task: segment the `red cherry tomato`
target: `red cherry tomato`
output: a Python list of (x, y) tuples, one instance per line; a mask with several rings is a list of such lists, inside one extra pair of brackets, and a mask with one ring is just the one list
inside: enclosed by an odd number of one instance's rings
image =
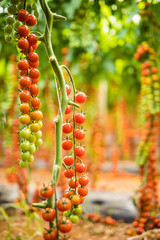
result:
[(37, 21), (36, 17), (33, 15), (29, 15), (28, 20), (27, 19), (26, 23), (28, 26), (32, 26), (36, 25)]
[(76, 206), (80, 204), (81, 204), (81, 197), (78, 195), (73, 195), (72, 199), (71, 200), (72, 204)]
[(71, 200), (69, 198), (63, 197), (57, 202), (57, 207), (59, 211), (66, 211), (70, 209), (71, 207)]
[(80, 140), (84, 139), (85, 135), (85, 134), (84, 130), (80, 129), (76, 129), (74, 133), (74, 137), (78, 140)]
[(42, 120), (43, 119), (43, 115), (41, 111), (39, 110), (35, 110), (30, 113), (30, 118), (34, 121)]
[(72, 222), (68, 219), (63, 218), (63, 219), (60, 220), (58, 224), (58, 227), (59, 231), (63, 233), (67, 233), (71, 231), (72, 227)]
[(76, 113), (74, 118), (76, 123), (79, 124), (83, 124), (85, 122), (86, 118), (82, 113)]
[(37, 39), (36, 41), (37, 36), (33, 34), (29, 34), (31, 35), (28, 35), (27, 39), (28, 39), (30, 45), (32, 46), (36, 44), (37, 44)]
[(72, 109), (71, 105), (67, 105), (65, 112), (65, 114), (69, 114), (70, 113)]
[(76, 148), (75, 146), (74, 152), (77, 157), (83, 157), (85, 154), (85, 149), (81, 146), (77, 146)]
[(37, 68), (39, 65), (39, 61), (35, 62), (29, 62), (29, 66), (32, 68)]
[(21, 70), (20, 72), (20, 76), (23, 76), (27, 74), (27, 70)]
[(40, 74), (39, 70), (35, 68), (34, 68), (30, 70), (29, 73), (29, 77), (35, 79), (39, 78)]
[(80, 173), (84, 173), (86, 170), (86, 165), (83, 163), (76, 163), (75, 168), (76, 172)]
[(17, 43), (17, 46), (22, 50), (24, 50), (27, 51), (25, 50), (29, 48), (29, 44), (28, 40), (24, 38), (20, 38)]
[(32, 96), (37, 96), (39, 92), (39, 89), (37, 85), (36, 84), (32, 84), (30, 87), (30, 92)]
[(39, 58), (38, 54), (34, 53), (35, 52), (30, 52), (28, 55), (28, 61), (31, 62), (36, 62), (40, 59)]
[(21, 89), (30, 87), (31, 85), (31, 79), (27, 76), (22, 77), (19, 81), (19, 82)]
[(87, 97), (86, 96), (83, 92), (78, 92), (80, 93), (77, 93), (75, 97), (75, 101), (78, 103), (84, 103), (85, 102)]
[(66, 84), (66, 90), (67, 96), (70, 95), (71, 91), (71, 87), (70, 86)]
[(24, 102), (25, 103), (20, 104), (19, 109), (22, 113), (27, 114), (28, 114), (30, 109), (30, 105), (29, 104)]
[(41, 104), (40, 100), (38, 99), (40, 98), (34, 97), (32, 98), (31, 98), (30, 102), (32, 107), (35, 109), (37, 109), (38, 108), (39, 110), (39, 105)]
[(22, 59), (20, 60), (19, 60), (17, 65), (19, 70), (28, 70), (29, 66), (29, 64), (27, 60), (23, 59)]
[(73, 165), (74, 161), (74, 158), (71, 156), (66, 156), (63, 158), (63, 162), (64, 162), (66, 166), (70, 166)]
[(64, 171), (64, 174), (66, 178), (72, 178), (74, 175), (74, 170), (72, 169), (68, 169)]
[(43, 236), (44, 240), (56, 240), (57, 238), (57, 230), (52, 228), (49, 228), (48, 230), (46, 227), (43, 233)]
[(73, 145), (72, 141), (70, 140), (66, 140), (62, 142), (62, 148), (67, 151), (72, 149)]
[(42, 186), (40, 189), (40, 195), (42, 198), (46, 198), (47, 199), (52, 197), (54, 193), (54, 188), (50, 185), (48, 186)]
[(29, 16), (29, 14), (26, 10), (22, 9), (20, 11), (19, 9), (18, 16), (18, 20), (22, 22), (26, 22), (28, 20)]
[(49, 208), (45, 208), (47, 209), (43, 209), (42, 213), (42, 217), (45, 221), (50, 222), (54, 220), (56, 215), (56, 213), (55, 209)]
[(63, 133), (67, 134), (72, 132), (73, 126), (72, 128), (72, 124), (68, 123), (64, 123), (62, 126), (62, 129)]
[(29, 102), (31, 96), (29, 91), (27, 90), (22, 90), (19, 94), (20, 101), (23, 102)]
[(75, 184), (76, 184), (76, 187), (78, 187), (78, 183), (79, 184), (77, 180), (76, 183), (75, 183), (75, 179), (71, 179), (69, 182), (70, 189), (71, 188), (75, 188)]
[(88, 189), (85, 187), (79, 187), (78, 190), (78, 194), (83, 197), (85, 197), (88, 193)]
[(17, 30), (18, 34), (22, 37), (27, 37), (29, 33), (29, 28), (25, 25), (20, 25)]
[(86, 186), (89, 182), (89, 178), (86, 176), (80, 176), (78, 180), (79, 184), (82, 186)]
[(31, 80), (33, 84), (34, 84), (38, 83), (39, 79), (40, 78), (36, 78), (34, 79), (32, 78)]

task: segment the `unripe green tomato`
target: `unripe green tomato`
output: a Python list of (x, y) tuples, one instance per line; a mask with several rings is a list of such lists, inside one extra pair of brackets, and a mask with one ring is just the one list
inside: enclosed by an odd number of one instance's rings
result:
[(12, 35), (5, 35), (5, 40), (7, 43), (11, 43), (13, 40), (13, 39)]
[(160, 83), (156, 82), (154, 83), (153, 84), (153, 88), (155, 89), (159, 89), (159, 84)]
[(33, 134), (31, 134), (28, 139), (31, 143), (34, 143), (36, 140), (36, 136)]
[(22, 2), (18, 3), (17, 8), (18, 11), (22, 9), (24, 9), (24, 4), (25, 3)]
[(9, 14), (13, 14), (13, 15), (17, 13), (17, 9), (15, 4), (14, 6), (13, 4), (9, 6), (8, 7), (8, 12)]
[(43, 142), (41, 138), (38, 139), (37, 138), (35, 144), (36, 146), (37, 147), (41, 146)]
[(36, 132), (35, 135), (37, 139), (42, 137), (42, 131), (40, 130)]
[(21, 160), (19, 163), (19, 166), (22, 168), (24, 168), (28, 166), (28, 162), (26, 161)]
[(71, 214), (71, 210), (69, 210), (64, 212), (63, 213), (63, 217), (64, 215), (67, 219)]
[(10, 0), (11, 4), (18, 4), (19, 2), (19, 0)]
[(79, 218), (77, 215), (71, 215), (69, 218), (72, 223), (75, 224), (78, 222)]
[(28, 161), (29, 160), (31, 155), (29, 151), (25, 151), (27, 152), (23, 152), (20, 154), (20, 158), (21, 157), (23, 161)]
[(13, 17), (9, 16), (6, 18), (6, 23), (12, 25), (13, 25), (14, 21), (15, 21)]
[(82, 212), (82, 206), (80, 205), (78, 205), (73, 208), (73, 213), (77, 215), (80, 215)]
[(30, 149), (30, 142), (29, 141), (25, 141), (21, 143), (20, 146), (20, 147), (22, 151), (26, 151)]
[(21, 24), (21, 22), (20, 21), (16, 21), (13, 25), (13, 26), (16, 31)]
[(20, 137), (26, 139), (28, 139), (29, 138), (31, 134), (31, 130), (28, 128), (22, 128), (24, 129), (20, 130)]
[(29, 150), (31, 154), (35, 153), (36, 149), (35, 144), (33, 142), (30, 146), (30, 149)]
[(34, 161), (34, 157), (35, 156), (31, 155), (29, 160), (27, 161), (29, 162), (33, 162)]
[(40, 120), (36, 122), (39, 124), (40, 130), (43, 126), (43, 122)]

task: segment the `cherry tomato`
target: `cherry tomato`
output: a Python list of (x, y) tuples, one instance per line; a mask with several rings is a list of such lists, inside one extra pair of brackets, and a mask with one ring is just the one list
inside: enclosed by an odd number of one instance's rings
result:
[(46, 227), (43, 233), (43, 236), (44, 240), (56, 240), (57, 238), (57, 230), (52, 228), (46, 229)]
[(28, 128), (23, 128), (22, 131), (21, 129), (19, 133), (21, 138), (28, 139), (30, 137), (31, 133), (30, 129)]
[[(36, 140), (36, 136), (32, 134), (31, 134), (28, 139), (31, 143), (34, 143)], [(30, 130), (31, 130), (31, 129), (30, 128)]]
[(38, 54), (34, 53), (35, 52), (30, 52), (28, 55), (28, 61), (31, 62), (36, 62), (40, 59), (39, 58)]
[(77, 93), (75, 97), (75, 101), (78, 103), (84, 103), (85, 102), (87, 97), (86, 96), (83, 92), (78, 92), (80, 93)]
[(34, 161), (34, 157), (35, 156), (31, 155), (28, 161), (29, 162), (33, 162)]
[(29, 48), (29, 44), (28, 40), (24, 38), (20, 38), (17, 43), (17, 45), (21, 50), (25, 50)]
[(19, 70), (28, 70), (29, 66), (29, 64), (27, 60), (23, 59), (22, 59), (18, 61), (17, 65)]
[(66, 84), (66, 90), (67, 96), (70, 95), (71, 91), (71, 87), (70, 86)]
[(71, 156), (66, 156), (63, 158), (63, 162), (64, 162), (66, 166), (70, 166), (73, 165), (74, 161), (74, 158)]
[(32, 68), (37, 68), (39, 65), (39, 61), (35, 62), (29, 62), (29, 66)]
[(82, 113), (76, 113), (74, 118), (76, 123), (79, 124), (83, 124), (85, 122), (86, 118)]
[(64, 171), (64, 174), (66, 178), (72, 178), (74, 175), (74, 170), (72, 169), (68, 169)]
[(22, 113), (28, 114), (30, 109), (30, 108), (29, 104), (24, 102), (25, 103), (20, 104), (19, 109)]
[(89, 182), (89, 178), (86, 176), (80, 176), (78, 180), (79, 184), (82, 186), (86, 186)]
[(76, 148), (75, 146), (74, 152), (77, 157), (83, 157), (85, 154), (85, 149), (81, 146), (77, 146)]
[[(79, 215), (82, 213), (82, 209), (81, 205), (76, 205), (78, 206), (74, 206), (73, 211), (74, 214)], [(80, 201), (80, 203), (81, 203), (81, 202)]]
[(63, 197), (57, 202), (57, 207), (59, 211), (66, 211), (70, 209), (71, 207), (71, 200), (69, 198)]
[(83, 163), (76, 163), (75, 168), (76, 172), (80, 173), (84, 173), (86, 170), (86, 165)]
[(36, 44), (37, 44), (37, 39), (36, 41), (37, 36), (33, 34), (29, 34), (31, 35), (28, 35), (27, 39), (28, 39), (30, 45), (32, 46)]
[(30, 87), (30, 92), (32, 96), (37, 96), (39, 92), (39, 89), (37, 85), (36, 84), (32, 84)]
[(62, 148), (67, 151), (72, 149), (73, 145), (72, 141), (70, 140), (66, 140), (62, 142)]
[(35, 143), (36, 147), (37, 147), (41, 146), (43, 142), (42, 139), (38, 138), (40, 139), (36, 139)]
[(67, 191), (64, 195), (64, 197), (66, 197), (70, 199), (71, 199), (71, 198), (75, 193), (72, 189), (71, 191)]
[(39, 107), (41, 104), (40, 100), (38, 99), (40, 98), (34, 97), (32, 98), (31, 98), (30, 102), (32, 107), (35, 109), (39, 109), (41, 107)]
[(22, 168), (24, 168), (28, 166), (28, 162), (26, 161), (21, 160), (19, 163), (19, 166)]
[(36, 149), (36, 147), (34, 143), (32, 143), (31, 145), (30, 143), (30, 147), (29, 151), (31, 154), (35, 153)]
[(85, 187), (79, 187), (78, 190), (78, 194), (83, 197), (87, 195), (88, 193), (88, 189)]
[(35, 79), (31, 79), (32, 83), (34, 84), (38, 83), (39, 79), (39, 78)]
[(54, 189), (51, 185), (47, 186), (43, 185), (45, 186), (42, 186), (40, 189), (40, 195), (42, 198), (46, 198), (47, 199), (52, 197), (54, 193)]
[(27, 90), (22, 90), (19, 94), (20, 101), (23, 102), (29, 102), (31, 96), (29, 91)]
[(19, 9), (18, 16), (18, 20), (22, 22), (26, 22), (28, 20), (29, 16), (29, 14), (26, 10), (22, 9), (20, 11)]
[(19, 82), (21, 89), (30, 87), (31, 85), (31, 79), (29, 77), (26, 76), (22, 77), (19, 81)]
[(70, 113), (72, 109), (71, 105), (67, 105), (65, 112), (65, 114), (69, 114)]
[(19, 119), (20, 123), (24, 124), (28, 124), (30, 121), (30, 116), (28, 114), (24, 114), (20, 116)]
[(58, 230), (59, 228), (60, 232), (65, 233), (67, 233), (71, 231), (72, 227), (72, 222), (68, 219), (63, 218), (59, 221), (58, 226)]
[(33, 51), (37, 49), (38, 45), (37, 47), (37, 43), (33, 45), (32, 44)]
[(26, 23), (28, 26), (32, 26), (36, 25), (37, 21), (36, 17), (33, 15), (29, 15), (28, 20), (27, 19)]
[(33, 123), (30, 125), (30, 129), (32, 132), (36, 132), (40, 130), (40, 127), (38, 123)]
[(39, 131), (35, 133), (35, 135), (37, 138), (41, 138), (42, 136), (42, 131), (40, 129)]
[(23, 141), (20, 145), (20, 147), (22, 151), (26, 151), (30, 149), (30, 142), (28, 141)]
[(72, 223), (75, 224), (78, 222), (79, 218), (77, 215), (73, 215), (73, 213), (69, 218)]
[(84, 139), (85, 135), (85, 134), (84, 130), (78, 129), (76, 129), (74, 133), (74, 137), (78, 140), (80, 140)]
[[(18, 33), (21, 37), (27, 37), (29, 33), (29, 28), (26, 25), (22, 25), (18, 27), (17, 31)], [(28, 43), (30, 43), (28, 42)], [(27, 40), (28, 41), (28, 40)]]
[[(70, 189), (71, 188), (75, 188), (75, 179), (71, 179), (69, 182)], [(79, 184), (77, 180), (76, 182), (76, 187), (78, 187), (78, 183)]]
[(70, 123), (65, 123), (62, 125), (62, 129), (63, 133), (67, 134), (72, 132), (73, 127), (72, 126)]
[(84, 201), (84, 197), (81, 196), (81, 205)]
[(55, 209), (49, 208), (45, 208), (47, 209), (43, 209), (42, 214), (42, 218), (46, 221), (50, 222), (54, 220), (56, 215), (56, 213)]
[(77, 206), (78, 205), (81, 203), (81, 199), (79, 195), (73, 195), (72, 199), (71, 200), (72, 204)]
[(23, 161), (28, 161), (30, 159), (30, 155), (31, 156), (29, 151), (25, 151), (27, 152), (23, 152), (20, 154), (20, 158), (21, 157)]
[(38, 120), (42, 120), (43, 119), (43, 115), (41, 111), (39, 110), (35, 110), (30, 113), (30, 118), (34, 121)]
[[(30, 70), (29, 73), (29, 77), (33, 79), (35, 79), (39, 78), (40, 74), (39, 70), (35, 68), (34, 68)], [(34, 83), (35, 83), (35, 82), (34, 81)]]

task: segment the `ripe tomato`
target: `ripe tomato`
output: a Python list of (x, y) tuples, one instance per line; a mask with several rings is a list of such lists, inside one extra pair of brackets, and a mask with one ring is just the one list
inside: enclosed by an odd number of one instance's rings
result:
[(39, 79), (39, 78), (34, 79), (32, 78), (31, 80), (33, 84), (34, 84), (38, 83)]
[(81, 146), (77, 146), (76, 148), (75, 146), (74, 152), (77, 157), (83, 157), (85, 154), (85, 149)]
[(20, 104), (19, 109), (22, 113), (28, 114), (30, 109), (30, 108), (29, 104), (24, 102), (25, 103)]
[(72, 149), (73, 145), (72, 141), (70, 140), (66, 140), (62, 142), (62, 148), (67, 151)]
[(64, 174), (66, 178), (72, 178), (74, 175), (74, 170), (72, 169), (68, 169), (64, 171)]
[(89, 182), (89, 178), (86, 176), (80, 176), (78, 180), (79, 184), (82, 186), (86, 186)]
[(29, 62), (29, 66), (32, 68), (37, 68), (39, 65), (39, 61), (35, 62)]
[(43, 233), (43, 238), (46, 240), (56, 240), (57, 238), (57, 230), (52, 228), (46, 229), (46, 227)]
[(72, 109), (71, 105), (67, 105), (65, 112), (65, 114), (69, 114), (70, 113)]
[(22, 9), (20, 11), (19, 9), (18, 16), (18, 20), (22, 22), (26, 22), (28, 20), (29, 16), (29, 14), (26, 10)]
[[(81, 205), (76, 205), (78, 206), (74, 206), (73, 211), (74, 214), (79, 215), (82, 213), (82, 209)], [(80, 199), (81, 199), (81, 198), (80, 197)], [(80, 203), (81, 203), (81, 202), (80, 201)]]
[(151, 70), (153, 74), (157, 73), (158, 71), (157, 67), (152, 67)]
[(78, 92), (80, 93), (77, 93), (75, 97), (75, 101), (78, 103), (84, 103), (85, 102), (87, 97), (86, 96), (83, 92)]
[(81, 199), (79, 195), (73, 195), (72, 199), (71, 200), (72, 204), (77, 206), (78, 205), (81, 203)]
[(75, 188), (75, 183), (77, 188), (79, 183), (78, 182), (78, 181), (75, 182), (75, 179), (71, 179), (69, 182), (70, 189), (71, 188)]
[(28, 124), (30, 121), (30, 116), (28, 114), (24, 114), (19, 117), (19, 121), (23, 124)]
[(30, 94), (33, 96), (37, 96), (39, 92), (39, 89), (37, 85), (36, 84), (32, 84), (30, 87)]
[(86, 118), (82, 113), (76, 113), (74, 118), (76, 123), (79, 124), (83, 124), (85, 122)]
[(33, 123), (30, 125), (30, 129), (32, 132), (36, 132), (40, 130), (40, 127), (38, 123)]
[(75, 194), (73, 190), (69, 191), (67, 191), (64, 195), (64, 197), (68, 197), (67, 198), (71, 199), (71, 197)]
[(54, 220), (56, 215), (56, 213), (55, 209), (49, 208), (45, 208), (47, 209), (43, 209), (42, 214), (42, 218), (46, 221), (50, 222)]
[(81, 205), (84, 201), (84, 197), (81, 196)]
[(43, 119), (43, 115), (41, 111), (39, 110), (35, 110), (30, 113), (30, 117), (33, 121), (42, 120)]
[(38, 54), (34, 53), (35, 52), (30, 52), (28, 55), (28, 61), (31, 62), (36, 62), (40, 59), (39, 58)]
[(57, 207), (59, 211), (66, 211), (70, 209), (71, 207), (71, 200), (69, 198), (63, 197), (57, 202)]
[(85, 187), (79, 187), (78, 190), (78, 194), (83, 197), (87, 195), (88, 193), (88, 189)]
[(41, 104), (40, 100), (38, 99), (40, 98), (34, 97), (32, 98), (31, 98), (30, 102), (32, 107), (35, 109), (39, 109), (39, 107)]
[(33, 45), (32, 44), (33, 51), (37, 49), (37, 43)]
[(64, 162), (66, 166), (70, 166), (73, 165), (74, 161), (74, 158), (71, 156), (66, 156), (63, 158), (63, 162)]
[(73, 213), (69, 218), (72, 223), (75, 224), (78, 222), (79, 218), (77, 215), (73, 215)]
[(85, 135), (85, 134), (84, 130), (80, 129), (76, 129), (74, 133), (74, 137), (78, 140), (80, 140), (84, 139)]
[(20, 101), (23, 102), (29, 102), (31, 96), (29, 91), (27, 90), (22, 90), (19, 94)]
[(33, 34), (29, 34), (31, 35), (28, 35), (27, 39), (28, 39), (30, 45), (32, 46), (36, 44), (37, 44), (37, 39), (36, 41), (37, 36)]
[(58, 230), (59, 228), (60, 232), (65, 233), (67, 233), (71, 231), (72, 227), (72, 222), (68, 219), (63, 218), (59, 221), (58, 226)]
[[(25, 25), (20, 25), (17, 30), (18, 34), (22, 37), (24, 37), (28, 36), (29, 32), (29, 28)], [(29, 42), (28, 41), (28, 43), (29, 43)]]
[(28, 70), (29, 66), (29, 64), (27, 60), (23, 59), (22, 59), (18, 61), (17, 65), (19, 70)]
[(19, 81), (19, 82), (21, 89), (30, 87), (31, 85), (31, 79), (27, 76), (22, 77)]
[(83, 163), (76, 163), (75, 168), (76, 172), (80, 173), (84, 173), (86, 170), (86, 165)]
[(51, 185), (47, 186), (43, 185), (45, 186), (42, 186), (40, 189), (40, 195), (42, 198), (46, 198), (47, 199), (52, 197), (54, 193), (54, 189)]
[(73, 127), (72, 126), (70, 123), (65, 123), (62, 125), (62, 129), (63, 133), (67, 134), (72, 132)]
[(27, 74), (27, 70), (21, 70), (20, 72), (20, 76), (23, 76)]
[(32, 26), (36, 25), (37, 21), (36, 17), (33, 15), (29, 15), (28, 20), (27, 19), (26, 23), (28, 26)]
[(29, 73), (29, 77), (33, 79), (35, 79), (39, 78), (40, 74), (39, 70), (35, 68), (34, 68), (30, 70)]
[(70, 95), (71, 91), (71, 87), (70, 86), (66, 84), (66, 90), (67, 96)]
[(24, 38), (20, 38), (17, 43), (17, 45), (21, 50), (25, 50), (29, 48), (29, 44), (28, 40)]

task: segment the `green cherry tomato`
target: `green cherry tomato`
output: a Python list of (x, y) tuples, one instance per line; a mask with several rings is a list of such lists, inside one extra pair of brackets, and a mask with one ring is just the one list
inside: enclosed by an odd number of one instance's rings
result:
[(27, 161), (23, 161), (23, 160), (19, 162), (19, 166), (22, 168), (24, 168), (28, 166), (28, 162)]
[(11, 14), (16, 14), (17, 13), (17, 9), (15, 5), (11, 4), (12, 5), (8, 6), (8, 13)]
[(41, 120), (37, 121), (38, 124), (41, 130), (42, 126), (43, 128), (43, 124)]
[(43, 142), (41, 138), (37, 139), (35, 143), (36, 147), (37, 147), (41, 146)]
[(31, 155), (29, 151), (25, 151), (27, 152), (23, 152), (20, 154), (20, 158), (21, 157), (23, 161), (27, 161), (31, 159), (30, 158)]
[(69, 218), (72, 223), (75, 224), (78, 222), (79, 218), (77, 215), (71, 215), (70, 218)]
[(27, 161), (29, 162), (33, 162), (34, 161), (34, 157), (35, 156), (31, 155), (29, 160)]
[(29, 138), (31, 134), (31, 130), (28, 128), (23, 128), (20, 132), (20, 137), (26, 139), (28, 139)]
[(71, 214), (71, 210), (69, 210), (64, 212), (63, 213), (63, 217), (64, 215), (67, 219)]
[(20, 147), (22, 151), (26, 151), (30, 149), (30, 145), (31, 146), (29, 141), (25, 141), (21, 143), (20, 146)]
[(6, 18), (6, 23), (10, 25), (13, 25), (14, 21), (15, 21), (13, 17), (9, 16)]
[(4, 32), (9, 34), (12, 33), (12, 26), (8, 24), (7, 24), (4, 29)]
[(40, 130), (35, 133), (36, 138), (38, 138), (38, 139), (42, 137), (42, 131)]
[(17, 22), (14, 22), (13, 26), (16, 31), (21, 24), (21, 22), (19, 21), (15, 21)]
[(33, 142), (30, 146), (30, 149), (29, 150), (31, 154), (35, 153), (36, 149), (35, 144)]
[(36, 139), (36, 136), (33, 134), (31, 134), (28, 139), (31, 143), (35, 143)]
[(11, 43), (13, 40), (13, 39), (12, 35), (5, 35), (5, 40), (7, 43)]
[(82, 212), (82, 206), (80, 205), (78, 205), (73, 208), (73, 213), (77, 215), (80, 215)]

